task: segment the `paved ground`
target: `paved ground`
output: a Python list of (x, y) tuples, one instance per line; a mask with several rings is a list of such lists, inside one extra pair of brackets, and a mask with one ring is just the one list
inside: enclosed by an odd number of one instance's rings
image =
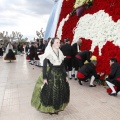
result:
[(88, 87), (88, 83), (86, 83), (82, 86), (79, 85), (77, 81), (73, 80), (69, 81), (70, 85), (71, 93), (70, 103), (69, 104), (64, 111), (61, 112), (57, 115), (51, 115), (42, 113), (36, 110), (32, 107), (30, 103), (33, 90), (35, 84), (38, 77), (41, 72), (41, 68), (34, 66), (30, 65), (25, 59), (25, 56), (17, 56), (17, 60), (11, 63), (9, 63), (0, 58), (0, 120), (120, 120), (120, 94), (116, 97), (111, 96), (107, 95), (106, 90), (103, 86), (97, 86), (96, 88), (92, 88)]

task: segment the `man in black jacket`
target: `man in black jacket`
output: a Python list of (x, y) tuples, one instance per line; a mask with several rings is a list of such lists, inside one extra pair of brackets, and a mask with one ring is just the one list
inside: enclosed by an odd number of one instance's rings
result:
[(66, 71), (68, 72), (68, 75), (69, 79), (72, 79), (71, 73), (72, 69), (72, 56), (73, 50), (71, 45), (70, 44), (70, 40), (69, 39), (65, 39), (65, 44), (60, 47), (62, 48), (60, 48), (63, 53), (64, 56), (66, 56), (65, 60), (64, 58), (64, 63)]
[(82, 43), (82, 40), (80, 38), (77, 42), (72, 45), (73, 51), (72, 61), (72, 65), (73, 69), (72, 70), (72, 74), (75, 75), (75, 81), (76, 79), (77, 81), (77, 77), (76, 74), (77, 76), (77, 71), (75, 70), (75, 66), (76, 60), (75, 62), (75, 57), (78, 52), (80, 52), (80, 47)]
[[(118, 64), (116, 58), (111, 58), (110, 61), (111, 71), (108, 77), (107, 79), (106, 77), (106, 82), (111, 89), (112, 91), (112, 93), (108, 94), (112, 96), (117, 96), (117, 92), (118, 92), (120, 91), (120, 64)], [(115, 85), (117, 87), (117, 91), (115, 90), (114, 87)]]
[(81, 67), (77, 74), (77, 76), (79, 80), (79, 84), (82, 85), (82, 81), (87, 82), (88, 80), (86, 79), (90, 79), (90, 83), (89, 87), (95, 87), (97, 86), (93, 84), (95, 79), (98, 79), (100, 75), (97, 74), (95, 67), (97, 62), (95, 61), (97, 60), (90, 60), (92, 61), (86, 64)]
[(34, 65), (35, 50), (34, 43), (31, 43), (31, 46), (29, 50), (29, 54), (31, 63), (29, 64)]
[(82, 43), (82, 40), (80, 38), (77, 42), (72, 45), (73, 51), (73, 56), (74, 56), (80, 51), (80, 47)]
[(90, 57), (92, 56), (92, 52), (88, 50), (83, 50), (85, 51), (82, 51), (76, 54), (75, 59), (76, 63), (75, 61), (75, 70), (78, 71), (78, 69), (82, 67), (83, 66), (85, 61), (88, 60), (86, 61), (91, 62)]

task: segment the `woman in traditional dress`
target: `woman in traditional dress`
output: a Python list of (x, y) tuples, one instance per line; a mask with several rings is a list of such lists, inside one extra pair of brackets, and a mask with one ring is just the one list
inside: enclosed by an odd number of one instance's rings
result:
[(16, 60), (15, 54), (13, 52), (13, 47), (10, 42), (9, 42), (6, 49), (6, 54), (4, 58), (4, 60), (9, 60), (11, 63), (11, 60)]
[(43, 76), (40, 75), (40, 77), (38, 79), (33, 92), (31, 103), (36, 109), (41, 111), (42, 112), (52, 114), (58, 114), (58, 112), (64, 110), (64, 109), (67, 105), (69, 102), (69, 97), (70, 93), (68, 81), (67, 75), (65, 69), (63, 62), (64, 58), (65, 58), (63, 54), (59, 48), (60, 46), (60, 41), (58, 38), (54, 38), (50, 40), (48, 45), (45, 50), (45, 52), (44, 54), (39, 56), (41, 64), (43, 63)]

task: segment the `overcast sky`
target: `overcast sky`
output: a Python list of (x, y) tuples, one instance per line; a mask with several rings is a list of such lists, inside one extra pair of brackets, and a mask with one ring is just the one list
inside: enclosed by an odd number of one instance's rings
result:
[(43, 26), (44, 30), (45, 30), (48, 19), (54, 3), (53, 0), (0, 0), (0, 32), (4, 31), (8, 31), (8, 34), (11, 34), (13, 30), (21, 33), (23, 34), (23, 38), (27, 37), (32, 40), (35, 36), (36, 38), (36, 30), (39, 31)]

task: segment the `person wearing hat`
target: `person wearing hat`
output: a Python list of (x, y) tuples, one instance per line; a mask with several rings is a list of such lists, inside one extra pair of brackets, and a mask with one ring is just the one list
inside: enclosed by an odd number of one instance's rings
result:
[(63, 53), (63, 54), (65, 57), (64, 62), (65, 68), (68, 73), (69, 79), (72, 79), (71, 73), (72, 69), (72, 54), (73, 50), (71, 44), (70, 46), (70, 41), (67, 37), (67, 39), (65, 39), (65, 44), (60, 47), (62, 48), (60, 48)]
[(88, 80), (89, 79), (90, 79), (90, 83), (89, 87), (96, 87), (95, 83), (94, 85), (94, 80), (97, 79), (99, 79), (100, 75), (97, 74), (95, 67), (97, 63), (97, 60), (95, 56), (92, 56), (90, 60), (91, 60), (91, 62), (84, 64), (80, 69), (77, 74), (77, 78), (79, 79), (79, 84), (82, 85), (82, 81), (87, 82)]

